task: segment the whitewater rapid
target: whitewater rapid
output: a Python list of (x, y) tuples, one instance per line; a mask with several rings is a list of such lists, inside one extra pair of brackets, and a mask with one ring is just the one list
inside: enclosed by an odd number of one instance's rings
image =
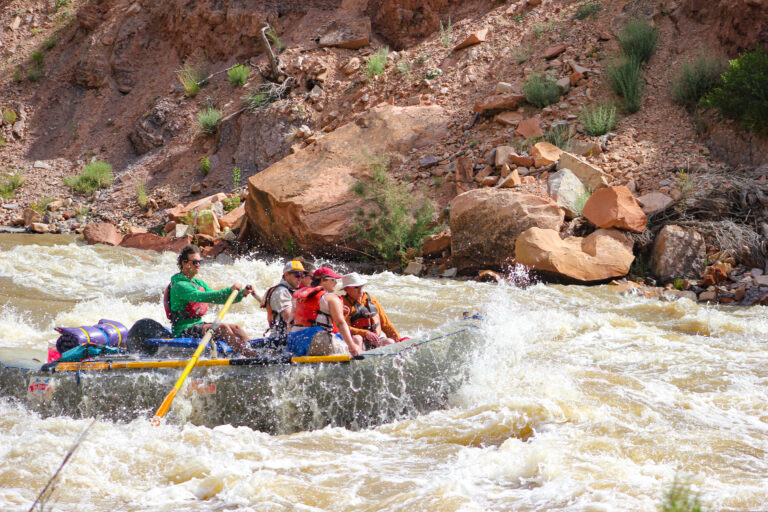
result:
[[(466, 354), (466, 379), (442, 409), (357, 431), (330, 427), (284, 435), (270, 435), (245, 427), (203, 427), (181, 422), (152, 427), (145, 416), (126, 422), (98, 420), (61, 475), (51, 509), (66, 511), (221, 511), (496, 511), (561, 510), (584, 511), (654, 511), (675, 477), (688, 480), (709, 510), (765, 510), (768, 493), (768, 309), (759, 306), (746, 309), (701, 306), (686, 300), (671, 303), (616, 295), (609, 286), (587, 288), (537, 285), (525, 289), (481, 283), (414, 278), (384, 273), (371, 276), (369, 290), (380, 299), (398, 330), (413, 337), (423, 335), (469, 311), (482, 313), (481, 343)], [(56, 336), (53, 326), (90, 324), (101, 318), (113, 318), (127, 324), (146, 316), (164, 322), (160, 298), (170, 275), (175, 271), (175, 256), (81, 244), (71, 238), (0, 235), (0, 346), (43, 350)], [(66, 416), (44, 418), (11, 401), (0, 398), (0, 510), (21, 511), (29, 507), (89, 419)], [(200, 274), (213, 288), (246, 281), (262, 291), (279, 278), (281, 264), (252, 254), (230, 264), (206, 263)], [(226, 320), (243, 324), (254, 335), (266, 329), (266, 314), (253, 302), (234, 306)]]

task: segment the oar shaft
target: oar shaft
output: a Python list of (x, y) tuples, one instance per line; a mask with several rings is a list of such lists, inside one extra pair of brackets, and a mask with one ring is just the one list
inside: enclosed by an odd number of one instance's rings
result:
[(239, 291), (233, 289), (231, 293), (217, 317), (198, 345), (192, 357), (174, 386), (165, 398), (152, 420), (153, 425), (157, 425), (165, 415), (169, 409), (177, 393), (187, 377), (196, 364), (199, 358), (209, 341), (220, 324), (222, 319), (234, 301)]

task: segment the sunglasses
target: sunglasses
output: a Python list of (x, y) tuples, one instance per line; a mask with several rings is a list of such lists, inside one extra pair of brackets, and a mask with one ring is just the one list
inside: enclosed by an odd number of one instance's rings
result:
[(189, 259), (185, 261), (189, 263), (190, 263), (195, 266), (200, 266), (202, 261), (203, 260), (189, 260)]
[(324, 277), (321, 279), (326, 280), (331, 280), (335, 281), (339, 280), (337, 278), (329, 277)]
[(305, 272), (292, 272), (292, 275), (298, 278), (302, 278), (307, 276), (309, 274)]

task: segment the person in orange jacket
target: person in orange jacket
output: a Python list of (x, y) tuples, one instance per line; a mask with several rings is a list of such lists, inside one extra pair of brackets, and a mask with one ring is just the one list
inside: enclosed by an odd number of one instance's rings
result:
[(368, 282), (357, 273), (353, 272), (342, 277), (342, 288), (347, 294), (343, 297), (344, 305), (350, 309), (345, 312), (345, 319), (350, 328), (352, 334), (362, 337), (367, 347), (374, 347), (392, 344), (400, 341), (401, 337), (390, 321), (380, 303), (368, 293), (364, 292), (363, 288)]

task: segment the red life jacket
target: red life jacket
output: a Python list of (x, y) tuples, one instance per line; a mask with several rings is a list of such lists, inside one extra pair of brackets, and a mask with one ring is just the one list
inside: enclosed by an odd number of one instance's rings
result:
[(351, 299), (346, 302), (352, 302), (350, 306), (350, 325), (356, 328), (368, 330), (374, 333), (379, 326), (379, 323), (374, 321), (378, 314), (378, 310), (370, 299), (370, 295), (366, 294), (366, 298), (365, 305)]
[[(184, 318), (199, 318), (205, 315), (208, 310), (208, 303), (188, 302), (184, 310), (179, 312), (171, 310), (170, 299), (171, 283), (166, 288), (164, 293), (163, 302), (167, 318), (174, 324), (178, 321)], [(204, 287), (199, 287), (193, 284), (199, 291), (205, 291)]]
[(322, 297), (329, 293), (320, 286), (302, 288), (293, 293), (293, 297), (296, 301), (296, 307), (294, 310), (294, 325), (304, 327), (318, 326), (332, 330), (335, 334), (338, 330), (330, 315), (320, 311), (319, 304)]

